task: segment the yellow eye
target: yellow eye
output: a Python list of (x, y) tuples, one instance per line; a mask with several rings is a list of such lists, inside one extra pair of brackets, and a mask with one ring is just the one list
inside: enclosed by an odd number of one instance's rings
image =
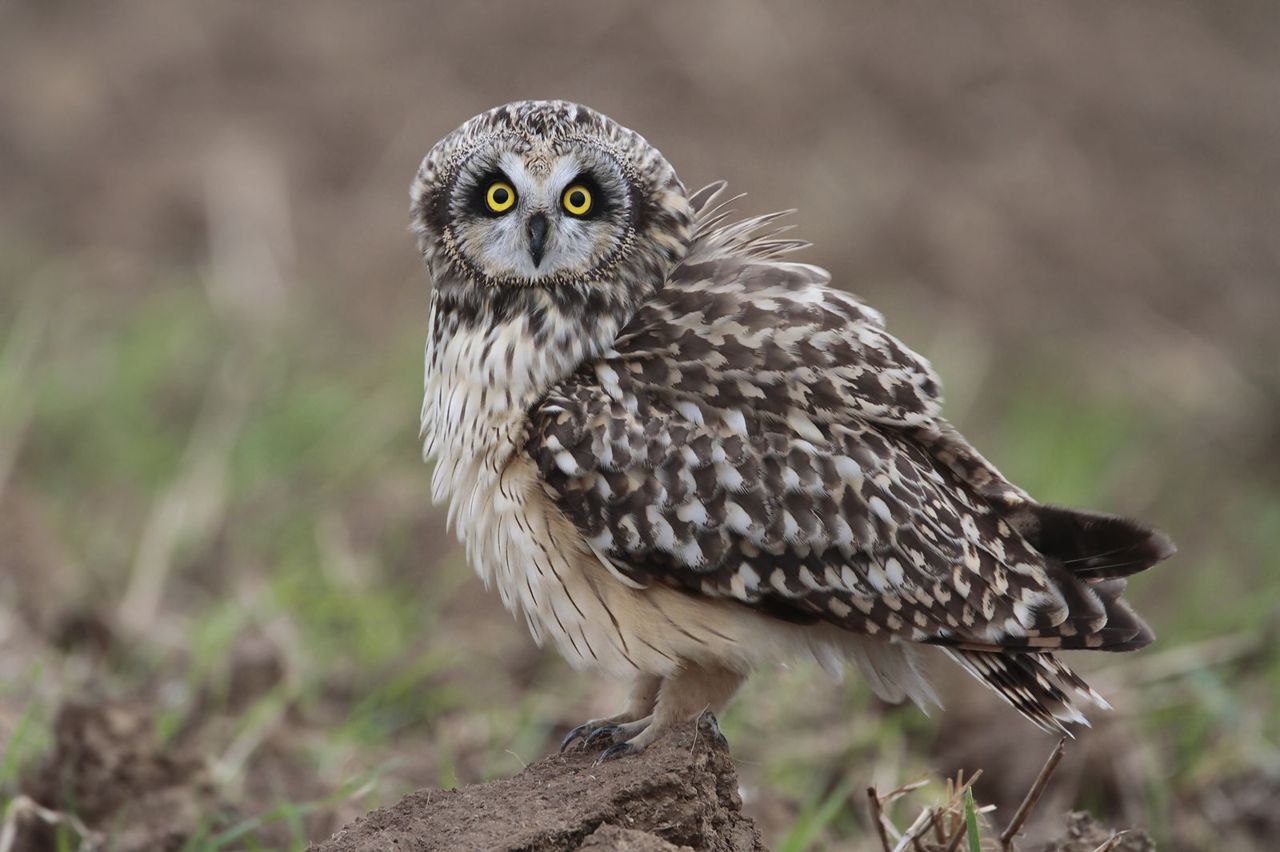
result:
[(589, 212), (592, 206), (592, 197), (590, 192), (586, 187), (576, 183), (568, 188), (563, 195), (562, 202), (566, 211), (575, 216), (582, 216)]
[(503, 213), (507, 211), (515, 204), (516, 196), (514, 189), (511, 185), (503, 181), (496, 181), (487, 188), (485, 199), (489, 210), (495, 213)]

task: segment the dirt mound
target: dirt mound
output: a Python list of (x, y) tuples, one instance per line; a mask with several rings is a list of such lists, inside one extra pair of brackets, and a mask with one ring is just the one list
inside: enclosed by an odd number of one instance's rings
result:
[(742, 814), (737, 779), (730, 755), (706, 720), (673, 731), (639, 756), (596, 765), (597, 749), (550, 756), (533, 764), (513, 778), (447, 791), (417, 791), (395, 805), (368, 813), (314, 848), (317, 852), (373, 852), (377, 850), (547, 850), (620, 849), (646, 852), (687, 847), (702, 850), (764, 850), (756, 825)]

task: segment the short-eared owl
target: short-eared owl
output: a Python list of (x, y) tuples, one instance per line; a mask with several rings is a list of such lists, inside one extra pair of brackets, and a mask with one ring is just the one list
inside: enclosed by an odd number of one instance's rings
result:
[(781, 258), (804, 244), (769, 233), (777, 214), (731, 223), (716, 184), (689, 194), (666, 159), (640, 136), (588, 108), (565, 102), (541, 101), (504, 105), (469, 120), (430, 150), (412, 184), (412, 223), (433, 284), (421, 423), (425, 457), (434, 461), (433, 497), (444, 502), (472, 566), (541, 641), (549, 636), (570, 663), (632, 679), (631, 698), (622, 714), (586, 723), (568, 736), (611, 745), (607, 757), (643, 749), (673, 723), (724, 707), (751, 669), (764, 662), (807, 654), (835, 673), (851, 660), (885, 700), (936, 701), (918, 663), (922, 645), (937, 646), (1043, 729), (1085, 720), (1073, 702), (1106, 703), (1054, 655), (1058, 649), (1132, 650), (1150, 643), (1153, 634), (1120, 596), (1126, 579), (1174, 551), (1164, 535), (1122, 518), (1042, 505), (1004, 478), (942, 417), (939, 384), (928, 363), (888, 333), (878, 312), (830, 284), (825, 270)]

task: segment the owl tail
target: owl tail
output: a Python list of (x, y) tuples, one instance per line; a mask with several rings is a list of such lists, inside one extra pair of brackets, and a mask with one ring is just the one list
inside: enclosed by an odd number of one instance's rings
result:
[(1039, 612), (1026, 637), (1005, 647), (963, 645), (946, 649), (953, 659), (1044, 731), (1068, 733), (1066, 723), (1089, 724), (1075, 703), (1078, 699), (1105, 709), (1110, 705), (1081, 678), (1050, 652), (1061, 649), (1132, 650), (1145, 646), (1155, 638), (1151, 630), (1122, 597), (1127, 577), (1171, 556), (1176, 549), (1166, 535), (1124, 518), (1027, 502), (1006, 511), (1005, 518), (1044, 557), (1048, 575), (1061, 600)]
[(1128, 576), (1146, 569), (1176, 552), (1172, 542), (1164, 534), (1122, 517), (1029, 503), (1008, 512), (1005, 517), (1034, 548), (1046, 557), (1045, 568), (1061, 600), (1059, 606), (1043, 614), (1044, 620), (1028, 632), (1028, 646), (1042, 650), (1079, 649), (1126, 651), (1142, 648), (1154, 640), (1153, 632), (1121, 596)]

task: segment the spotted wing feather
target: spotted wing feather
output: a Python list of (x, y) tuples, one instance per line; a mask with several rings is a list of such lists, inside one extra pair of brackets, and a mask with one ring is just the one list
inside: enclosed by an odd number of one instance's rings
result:
[(529, 448), (549, 493), (611, 568), (633, 584), (665, 583), (695, 594), (728, 597), (789, 621), (828, 621), (862, 634), (947, 646), (961, 663), (1040, 725), (1078, 718), (1066, 693), (1084, 684), (1045, 651), (1077, 647), (1125, 649), (1150, 642), (1150, 631), (1119, 598), (1124, 576), (1167, 555), (1165, 539), (1122, 519), (1043, 507), (1007, 481), (940, 417), (940, 387), (928, 363), (887, 333), (879, 315), (850, 295), (829, 289), (824, 270), (780, 261), (775, 254), (791, 246), (759, 232), (773, 223), (769, 216), (726, 226), (701, 192), (693, 205), (702, 211), (691, 252), (619, 336), (613, 349), (556, 386), (533, 412)]

